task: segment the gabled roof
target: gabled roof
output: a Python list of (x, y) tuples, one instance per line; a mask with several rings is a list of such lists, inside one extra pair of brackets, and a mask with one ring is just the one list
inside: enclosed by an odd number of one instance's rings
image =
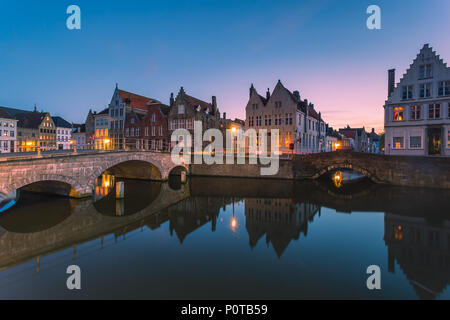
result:
[(32, 111), (20, 109), (7, 107), (0, 107), (0, 110), (4, 111), (4, 112), (12, 117), (15, 117), (16, 115), (21, 113), (32, 112)]
[(211, 104), (191, 96), (184, 94), (184, 97), (186, 101), (194, 107), (201, 107), (197, 110), (206, 113), (214, 114), (214, 109), (212, 105)]
[(0, 108), (0, 118), (5, 119), (13, 119), (13, 117), (6, 112)]
[(38, 128), (41, 124), (47, 113), (35, 112), (27, 112), (23, 113), (20, 113), (16, 114), (15, 119), (18, 120), (18, 127), (25, 128), (38, 129)]
[(160, 103), (158, 100), (151, 98), (139, 95), (133, 93), (118, 89), (120, 95), (123, 102), (130, 104), (132, 108), (134, 108), (142, 110), (147, 110), (147, 105), (149, 104), (156, 103)]
[(72, 125), (61, 117), (57, 116), (53, 117), (52, 118), (54, 123), (56, 127), (65, 128), (72, 128)]
[(170, 111), (170, 107), (166, 105), (161, 104), (160, 107), (161, 112), (164, 116), (168, 116), (168, 115)]

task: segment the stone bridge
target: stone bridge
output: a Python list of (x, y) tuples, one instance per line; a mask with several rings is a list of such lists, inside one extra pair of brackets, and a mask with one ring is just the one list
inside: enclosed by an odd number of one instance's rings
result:
[(141, 151), (114, 151), (112, 152), (104, 152), (56, 155), (37, 158), (27, 158), (0, 162), (0, 198), (4, 197), (18, 189), (39, 182), (47, 182), (46, 190), (39, 189), (34, 191), (47, 191), (77, 198), (91, 196), (95, 181), (103, 172), (108, 171), (120, 178), (148, 179), (158, 181), (164, 181), (177, 166), (172, 162), (170, 153), (161, 153)]
[(293, 162), (293, 179), (315, 179), (330, 171), (340, 169), (351, 169), (362, 173), (376, 183), (404, 186), (421, 187), (450, 188), (450, 158), (440, 157), (389, 156), (345, 151), (340, 151), (336, 152), (311, 154), (296, 157)]

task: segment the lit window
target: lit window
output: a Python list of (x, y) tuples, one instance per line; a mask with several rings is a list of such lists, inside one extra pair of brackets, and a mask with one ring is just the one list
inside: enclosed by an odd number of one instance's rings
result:
[(403, 121), (404, 118), (403, 115), (404, 108), (402, 107), (394, 107), (394, 121)]
[(411, 119), (413, 120), (417, 120), (421, 119), (421, 107), (420, 105), (418, 106), (411, 106)]
[(393, 140), (393, 148), (396, 149), (403, 149), (404, 147), (404, 137), (394, 137)]

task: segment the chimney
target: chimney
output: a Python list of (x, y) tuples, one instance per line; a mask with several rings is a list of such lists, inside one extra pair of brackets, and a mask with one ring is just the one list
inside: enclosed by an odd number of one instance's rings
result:
[(388, 98), (390, 97), (395, 88), (395, 69), (392, 69), (388, 70)]
[(268, 87), (266, 94), (266, 99), (269, 100), (271, 95), (270, 93), (270, 89)]
[(216, 96), (212, 96), (212, 102), (213, 110), (216, 110), (217, 108), (217, 103)]
[(293, 94), (296, 98), (299, 102), (300, 100), (300, 95), (299, 91), (294, 91)]
[(223, 119), (226, 119), (226, 112), (224, 112), (223, 115)]
[(174, 104), (174, 95), (175, 94), (171, 93), (170, 98), (170, 106), (171, 108)]

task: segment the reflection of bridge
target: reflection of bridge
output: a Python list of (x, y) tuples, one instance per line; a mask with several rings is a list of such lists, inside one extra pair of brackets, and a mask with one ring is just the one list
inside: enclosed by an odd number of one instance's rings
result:
[(3, 229), (0, 233), (0, 269), (7, 268), (17, 264), (22, 263), (37, 256), (44, 255), (70, 247), (75, 244), (85, 242), (113, 232), (127, 232), (128, 228), (134, 224), (143, 224), (149, 219), (154, 222), (158, 220), (158, 216), (163, 213), (165, 208), (186, 198), (189, 197), (189, 185), (182, 185), (181, 189), (176, 191), (169, 188), (168, 184), (164, 182), (156, 199), (147, 207), (129, 216), (117, 217), (102, 214), (97, 211), (91, 199), (81, 200), (72, 200), (64, 199), (74, 205), (69, 216), (54, 226), (41, 231), (26, 233), (21, 233), (7, 230), (7, 226), (3, 225)]
[(95, 179), (108, 169), (117, 177), (138, 178), (147, 178), (153, 180), (166, 180), (172, 170), (176, 167), (171, 160), (170, 153), (142, 152), (135, 152), (108, 152), (90, 153), (75, 155), (71, 154), (18, 160), (4, 162), (0, 162), (0, 194), (7, 195), (19, 188), (38, 182), (47, 181), (55, 182), (61, 184), (53, 187), (51, 191), (74, 197), (82, 197), (91, 195)]

